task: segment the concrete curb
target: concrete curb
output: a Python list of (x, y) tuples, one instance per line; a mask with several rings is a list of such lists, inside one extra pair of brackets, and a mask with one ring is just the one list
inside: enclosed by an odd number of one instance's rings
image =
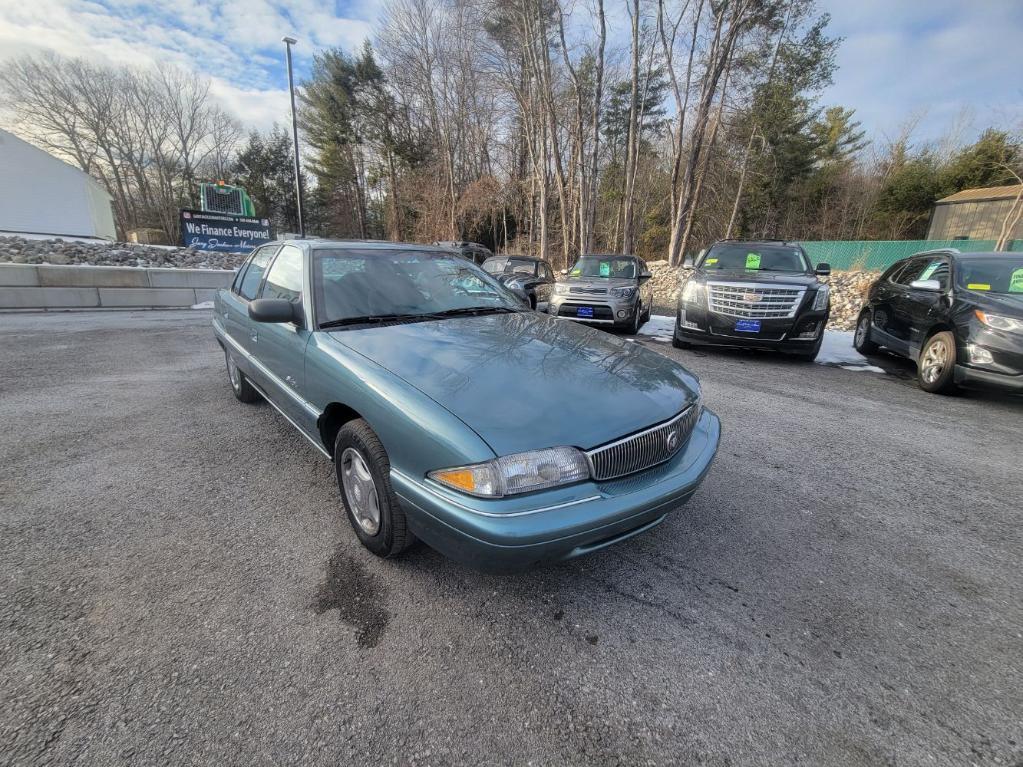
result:
[(181, 308), (212, 300), (217, 289), (229, 287), (236, 273), (232, 270), (115, 267), (105, 266), (0, 264), (0, 310), (32, 310)]

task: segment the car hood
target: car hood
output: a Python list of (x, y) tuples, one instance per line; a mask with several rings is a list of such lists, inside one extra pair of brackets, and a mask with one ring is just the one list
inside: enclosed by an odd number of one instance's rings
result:
[(668, 419), (697, 399), (699, 390), (696, 378), (676, 362), (637, 344), (603, 332), (533, 312), (456, 318), (331, 332), (332, 340), (370, 359), (422, 391), (469, 426), (499, 455), (568, 444), (587, 450)]
[(1018, 319), (1023, 319), (1023, 294), (997, 294), (984, 291), (976, 291), (964, 290), (964, 297), (968, 296), (968, 300), (982, 310)]
[(574, 287), (595, 288), (610, 289), (616, 287), (632, 287), (636, 285), (636, 279), (614, 278), (579, 278), (565, 277), (558, 281), (562, 283)]
[(757, 271), (733, 270), (700, 270), (696, 274), (700, 279), (712, 281), (739, 282), (796, 285), (811, 287), (817, 284), (818, 280), (816, 276), (802, 273), (792, 273)]

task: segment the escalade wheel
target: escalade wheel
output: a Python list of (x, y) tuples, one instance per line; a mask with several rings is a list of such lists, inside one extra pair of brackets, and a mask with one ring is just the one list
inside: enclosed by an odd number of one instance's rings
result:
[(928, 392), (949, 394), (957, 389), (953, 380), (956, 357), (956, 349), (954, 335), (948, 331), (940, 331), (931, 336), (926, 342), (921, 350), (917, 363), (918, 371), (918, 381), (921, 388)]
[(225, 360), (230, 383), (234, 394), (239, 401), (246, 403), (253, 403), (259, 399), (259, 393), (253, 388), (244, 374), (238, 367), (229, 351), (225, 350)]
[(378, 557), (395, 557), (416, 541), (408, 530), (405, 515), (389, 482), (390, 466), (386, 452), (376, 435), (364, 420), (357, 419), (347, 423), (339, 430), (335, 443), (334, 454), (335, 468), (344, 506), (351, 524), (362, 544)]
[(876, 353), (879, 347), (870, 338), (871, 316), (869, 311), (863, 311), (859, 317), (855, 331), (853, 342), (855, 349), (860, 353), (866, 355)]

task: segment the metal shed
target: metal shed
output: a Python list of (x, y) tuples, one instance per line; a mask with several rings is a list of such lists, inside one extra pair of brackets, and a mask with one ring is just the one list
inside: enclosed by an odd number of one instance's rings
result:
[[(1003, 224), (1023, 192), (1023, 184), (965, 190), (936, 201), (929, 228), (927, 240), (995, 240), (999, 237)], [(1023, 239), (1023, 218), (1021, 218), (1007, 235), (1009, 240)]]

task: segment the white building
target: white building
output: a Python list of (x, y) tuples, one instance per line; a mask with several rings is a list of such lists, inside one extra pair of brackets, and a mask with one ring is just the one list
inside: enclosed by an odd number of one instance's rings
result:
[(0, 234), (48, 235), (65, 237), (89, 237), (116, 240), (116, 234), (110, 196), (101, 184), (82, 171), (5, 131), (0, 129)]

